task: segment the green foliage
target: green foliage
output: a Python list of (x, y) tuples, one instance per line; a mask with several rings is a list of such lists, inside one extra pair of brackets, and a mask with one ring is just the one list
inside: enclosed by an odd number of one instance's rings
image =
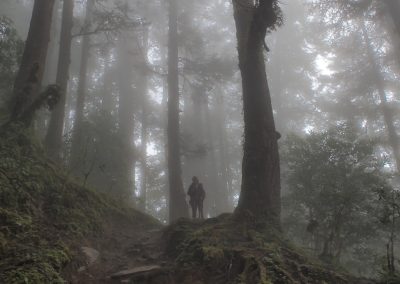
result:
[[(336, 263), (346, 251), (354, 251), (353, 257), (360, 257), (359, 263), (364, 256), (356, 252), (365, 251), (363, 247), (370, 240), (378, 235), (380, 225), (378, 221), (379, 211), (379, 192), (385, 192), (390, 191), (390, 187), (382, 171), (384, 163), (375, 158), (374, 151), (375, 143), (368, 139), (358, 136), (355, 130), (345, 124), (320, 133), (312, 133), (304, 137), (290, 134), (284, 143), (283, 151), (285, 174), (285, 179), (288, 191), (284, 199), (285, 208), (291, 208), (286, 212), (285, 223), (289, 234), (298, 241), (309, 244), (307, 246), (327, 261)], [(369, 257), (369, 262), (375, 262), (372, 253)], [(368, 266), (364, 263), (364, 268)]]
[(121, 139), (118, 132), (117, 123), (113, 117), (107, 113), (102, 111), (98, 111), (93, 113), (85, 122), (83, 126), (83, 140), (85, 144), (82, 148), (81, 158), (79, 166), (74, 164), (75, 174), (83, 180), (87, 174), (87, 183), (99, 192), (107, 194), (118, 200), (131, 201), (132, 191), (129, 187), (129, 181), (130, 177), (126, 169), (130, 168), (130, 164), (133, 158), (134, 151), (124, 144)]

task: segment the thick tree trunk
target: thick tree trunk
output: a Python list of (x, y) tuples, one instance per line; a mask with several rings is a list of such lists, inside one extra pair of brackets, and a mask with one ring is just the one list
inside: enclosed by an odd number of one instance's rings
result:
[(53, 84), (56, 80), (58, 53), (60, 42), (59, 38), (61, 27), (61, 19), (60, 8), (62, 0), (55, 0), (53, 7), (53, 13), (51, 26), (50, 33), (50, 39), (46, 59), (45, 68), (42, 81), (42, 86)]
[(167, 129), (168, 135), (168, 157), (169, 195), (169, 221), (172, 222), (181, 217), (188, 217), (188, 209), (186, 201), (186, 197), (183, 186), (181, 174), (182, 173), (181, 164), (180, 141), (179, 96), (178, 57), (178, 33), (177, 26), (178, 20), (177, 5), (176, 0), (169, 0), (169, 26), (168, 71), (168, 125)]
[(261, 225), (270, 224), (280, 228), (280, 166), (278, 148), (279, 135), (275, 129), (272, 106), (265, 69), (264, 56), (264, 38), (267, 30), (262, 24), (266, 15), (261, 11), (262, 5), (251, 7), (244, 7), (243, 1), (235, 0), (234, 5), (234, 15), (237, 31), (239, 65), (242, 77), (244, 118), (244, 154), (242, 166), (242, 181), (241, 194), (238, 205), (235, 211), (235, 216), (241, 218), (254, 218), (256, 222)]
[[(75, 119), (72, 134), (72, 140), (71, 153), (70, 166), (73, 168), (78, 169), (79, 164), (81, 164), (81, 156), (83, 152), (84, 143), (83, 138), (83, 128), (85, 99), (87, 90), (87, 79), (88, 65), (90, 53), (90, 35), (84, 35), (82, 42), (82, 48), (80, 64), (79, 77), (79, 81), (77, 91), (77, 95), (75, 113)], [(88, 0), (87, 2), (84, 29), (84, 33), (90, 30), (92, 12), (94, 4), (94, 0)]]
[[(11, 116), (11, 120), (15, 119), (30, 107), (38, 94), (42, 80), (48, 48), (54, 3), (54, 0), (35, 0), (30, 25), (29, 31), (20, 67), (15, 80), (13, 93), (14, 97)], [(26, 124), (30, 125), (33, 121), (27, 121)]]
[(56, 83), (60, 88), (61, 93), (60, 100), (51, 115), (49, 126), (45, 140), (45, 145), (50, 156), (59, 160), (61, 151), (65, 112), (66, 96), (69, 77), (69, 69), (71, 58), (72, 31), (73, 23), (73, 16), (74, 0), (64, 0), (63, 9), (61, 32), (59, 54), (57, 72)]

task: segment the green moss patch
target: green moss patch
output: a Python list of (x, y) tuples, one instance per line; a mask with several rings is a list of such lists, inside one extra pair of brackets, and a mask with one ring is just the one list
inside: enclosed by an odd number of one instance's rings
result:
[(152, 218), (131, 209), (123, 208), (107, 198), (79, 185), (68, 178), (63, 171), (46, 159), (40, 144), (33, 141), (33, 136), (28, 130), (13, 124), (0, 134), (0, 283), (65, 283), (61, 276), (62, 269), (75, 255), (74, 248), (85, 242), (85, 238), (101, 237), (105, 224), (113, 221), (124, 222), (126, 226), (156, 226), (157, 222)]
[(198, 223), (183, 219), (167, 228), (164, 233), (166, 241), (166, 251), (176, 261), (177, 283), (184, 283), (191, 281), (202, 283), (244, 283), (260, 284), (275, 283), (330, 283), (334, 284), (347, 283), (373, 283), (351, 277), (346, 272), (342, 273), (325, 266), (317, 261), (306, 257), (304, 253), (291, 246), (289, 242), (283, 238), (281, 233), (275, 230), (256, 230), (247, 224), (237, 222), (229, 215), (224, 215)]

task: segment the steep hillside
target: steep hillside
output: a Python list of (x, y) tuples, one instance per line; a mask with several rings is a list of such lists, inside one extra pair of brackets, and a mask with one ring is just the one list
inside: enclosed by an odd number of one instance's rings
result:
[(63, 278), (62, 271), (67, 265), (71, 271), (83, 266), (84, 260), (79, 264), (81, 246), (99, 246), (106, 239), (113, 235), (115, 242), (119, 242), (120, 235), (126, 232), (139, 232), (144, 229), (159, 228), (158, 222), (151, 218), (132, 209), (125, 208), (113, 201), (73, 182), (62, 170), (46, 159), (42, 149), (38, 143), (33, 142), (32, 134), (15, 124), (0, 133), (0, 283), (65, 283)]

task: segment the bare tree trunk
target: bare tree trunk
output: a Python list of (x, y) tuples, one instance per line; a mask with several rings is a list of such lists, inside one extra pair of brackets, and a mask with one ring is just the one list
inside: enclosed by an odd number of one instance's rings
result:
[(247, 1), (234, 0), (234, 15), (237, 32), (239, 63), (242, 79), (244, 114), (244, 154), (242, 166), (242, 180), (241, 195), (235, 213), (235, 217), (255, 219), (260, 226), (270, 224), (276, 227), (280, 228), (280, 166), (278, 148), (279, 135), (275, 129), (271, 99), (265, 70), (264, 55), (264, 39), (267, 27), (264, 22), (272, 20), (267, 18), (273, 14), (272, 1), (261, 1), (251, 7), (245, 7)]
[(140, 74), (140, 80), (141, 90), (140, 88), (142, 99), (142, 108), (141, 119), (142, 123), (141, 132), (141, 184), (140, 206), (144, 213), (146, 211), (147, 195), (147, 153), (148, 131), (148, 101), (147, 97), (148, 93), (148, 76), (147, 71), (148, 49), (148, 26), (143, 27), (142, 50), (142, 60)]
[[(14, 97), (11, 116), (11, 120), (15, 119), (30, 107), (38, 94), (42, 80), (44, 71), (50, 36), (50, 32), (53, 12), (54, 0), (35, 0), (32, 15), (28, 36), (26, 42), (24, 51), (19, 70), (15, 80), (13, 93)], [(33, 121), (26, 121), (25, 123), (29, 126)]]
[(121, 37), (118, 47), (118, 72), (117, 70), (119, 93), (119, 105), (118, 109), (119, 123), (119, 136), (124, 150), (123, 153), (124, 157), (120, 157), (125, 169), (123, 175), (126, 179), (126, 184), (127, 194), (132, 194), (135, 189), (136, 163), (137, 153), (135, 150), (134, 138), (135, 120), (135, 113), (136, 111), (135, 104), (137, 104), (137, 90), (132, 89), (133, 79), (133, 66), (137, 63), (132, 61), (132, 54), (137, 52), (137, 50), (132, 51), (126, 42), (125, 43)]
[(59, 38), (61, 27), (61, 19), (60, 8), (61, 0), (54, 0), (52, 21), (51, 25), (50, 34), (50, 39), (46, 59), (45, 68), (42, 81), (42, 85), (46, 85), (53, 84), (56, 80), (58, 53), (60, 42)]
[(214, 207), (210, 215), (214, 217), (226, 212), (227, 204), (227, 194), (222, 187), (222, 183), (220, 182), (218, 168), (218, 163), (216, 155), (216, 145), (215, 124), (214, 120), (210, 111), (210, 107), (209, 98), (207, 93), (205, 89), (203, 91), (204, 101), (202, 105), (202, 109), (203, 113), (202, 118), (203, 125), (202, 126), (206, 133), (205, 133), (207, 140), (207, 148), (208, 148), (206, 160), (206, 171), (208, 179), (208, 185), (205, 189), (207, 192), (208, 199), (213, 198), (212, 202)]
[[(84, 35), (82, 42), (82, 49), (80, 65), (79, 77), (79, 81), (77, 91), (77, 96), (75, 112), (75, 120), (72, 133), (72, 137), (71, 156), (70, 163), (71, 167), (78, 167), (81, 161), (81, 157), (83, 150), (83, 135), (82, 131), (84, 116), (84, 112), (85, 100), (87, 89), (87, 80), (88, 64), (90, 53), (90, 35)], [(91, 24), (91, 16), (94, 4), (94, 0), (88, 0), (87, 2), (84, 28), (84, 32), (89, 31)]]
[(168, 150), (168, 165), (169, 187), (170, 192), (169, 197), (169, 221), (172, 222), (181, 217), (188, 217), (188, 209), (181, 175), (182, 171), (181, 166), (180, 139), (179, 88), (178, 61), (178, 16), (176, 0), (169, 0), (169, 30), (168, 67)]
[(232, 175), (229, 161), (227, 137), (225, 126), (225, 113), (223, 101), (223, 97), (221, 94), (216, 100), (216, 107), (215, 111), (217, 120), (217, 129), (219, 153), (220, 166), (221, 178), (221, 184), (223, 193), (225, 196), (226, 209), (222, 212), (231, 212), (233, 209), (233, 203), (232, 198), (233, 194), (232, 183)]
[(110, 49), (106, 48), (103, 52), (104, 58), (104, 66), (103, 85), (102, 100), (101, 107), (104, 112), (111, 116), (114, 107), (113, 96), (113, 87), (112, 89), (113, 81), (113, 71), (111, 70), (109, 55)]
[(56, 159), (59, 159), (61, 154), (63, 129), (64, 125), (65, 111), (66, 98), (69, 76), (69, 68), (71, 60), (71, 52), (72, 36), (73, 18), (74, 0), (64, 0), (63, 9), (61, 32), (59, 54), (57, 71), (56, 84), (59, 85), (61, 94), (59, 102), (53, 111), (51, 115), (49, 126), (45, 140), (45, 145), (50, 156)]

